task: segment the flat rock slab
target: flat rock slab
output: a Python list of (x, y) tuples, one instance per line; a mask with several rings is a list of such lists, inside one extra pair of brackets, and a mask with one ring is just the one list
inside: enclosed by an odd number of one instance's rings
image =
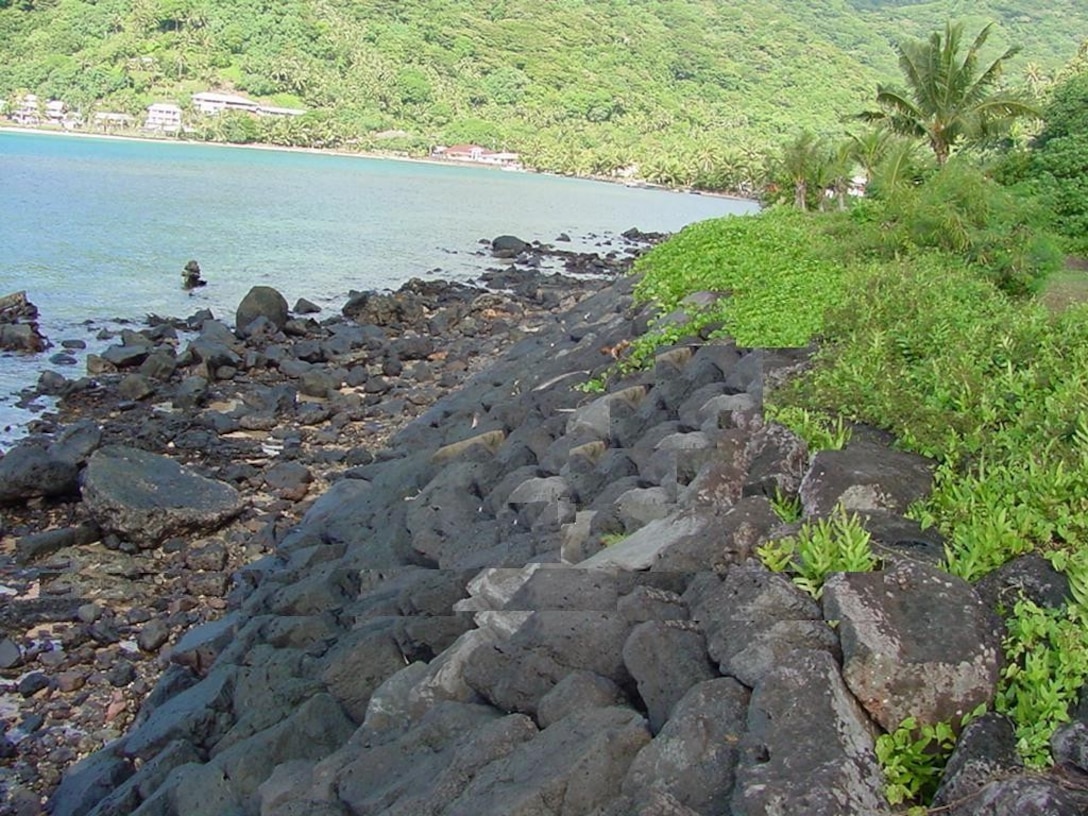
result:
[(154, 547), (170, 536), (213, 531), (242, 512), (245, 505), (237, 491), (227, 484), (203, 477), (169, 458), (126, 446), (107, 446), (94, 453), (90, 459), (84, 477), (82, 490), (85, 504), (103, 531), (114, 533), (143, 547)]

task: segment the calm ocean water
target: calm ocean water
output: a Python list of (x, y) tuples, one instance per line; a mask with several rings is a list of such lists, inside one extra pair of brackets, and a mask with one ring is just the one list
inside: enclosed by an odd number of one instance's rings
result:
[[(750, 202), (491, 169), (179, 143), (131, 141), (0, 131), (0, 295), (24, 289), (39, 309), (42, 328), (57, 347), (62, 339), (92, 340), (97, 331), (119, 319), (141, 321), (148, 313), (184, 317), (204, 307), (231, 324), (235, 307), (252, 285), (276, 286), (292, 305), (301, 296), (337, 311), (351, 290), (395, 288), (413, 276), (471, 280), (493, 263), (478, 254), (478, 240), (510, 232), (526, 240), (552, 242), (564, 231), (576, 239), (574, 249), (596, 248), (583, 236), (609, 236), (635, 226), (645, 231), (675, 231), (692, 222), (756, 209)], [(34, 383), (56, 349), (34, 358), (0, 355), (0, 447), (5, 447), (33, 414), (15, 407), (14, 393)], [(197, 259), (209, 285), (190, 294), (180, 289), (181, 269), (189, 259)], [(72, 378), (84, 373), (82, 364), (59, 369)]]

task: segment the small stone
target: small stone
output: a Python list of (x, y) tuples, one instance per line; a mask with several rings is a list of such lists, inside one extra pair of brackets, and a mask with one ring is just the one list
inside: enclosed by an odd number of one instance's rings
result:
[(43, 672), (32, 672), (21, 679), (16, 687), (18, 691), (25, 699), (42, 690), (50, 686), (50, 680)]
[(79, 607), (77, 611), (77, 616), (80, 621), (90, 624), (98, 620), (102, 613), (102, 609), (97, 603), (88, 603)]
[(107, 681), (113, 686), (118, 688), (126, 686), (133, 682), (136, 678), (136, 670), (134, 665), (130, 662), (126, 660), (121, 660), (114, 665), (109, 671), (106, 676)]
[(85, 675), (79, 670), (64, 671), (57, 675), (57, 688), (63, 692), (72, 692), (80, 689), (85, 685), (86, 679)]
[(160, 619), (153, 619), (142, 628), (137, 638), (137, 643), (140, 649), (145, 652), (152, 652), (156, 651), (168, 640), (170, 633), (168, 626)]
[(23, 658), (21, 650), (17, 644), (7, 637), (0, 639), (0, 669), (8, 669), (17, 666), (21, 663)]

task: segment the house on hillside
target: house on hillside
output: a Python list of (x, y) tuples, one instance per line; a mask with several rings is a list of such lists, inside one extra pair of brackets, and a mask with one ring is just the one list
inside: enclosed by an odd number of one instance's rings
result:
[(9, 116), (12, 121), (22, 125), (38, 125), (41, 121), (41, 108), (39, 98), (33, 94), (27, 93), (15, 101), (13, 109)]
[(145, 130), (176, 133), (181, 129), (181, 122), (182, 112), (180, 107), (173, 103), (156, 103), (149, 106), (144, 125)]
[(432, 152), (432, 157), (445, 159), (453, 161), (467, 161), (505, 167), (520, 167), (519, 154), (505, 151), (493, 151), (478, 145), (470, 144), (459, 144), (451, 146), (438, 146)]
[(48, 101), (45, 106), (45, 115), (47, 120), (54, 123), (60, 123), (64, 120), (67, 109), (65, 103), (60, 100), (53, 99)]
[(251, 113), (257, 113), (260, 107), (259, 103), (241, 96), (213, 91), (195, 93), (192, 97), (192, 104), (197, 112), (205, 114), (217, 115), (225, 111), (239, 111)]
[(225, 111), (238, 111), (260, 116), (301, 116), (307, 112), (303, 109), (296, 109), (266, 105), (239, 95), (212, 91), (196, 93), (192, 97), (192, 104), (197, 112), (209, 115), (217, 115)]
[(135, 123), (135, 118), (127, 113), (101, 111), (95, 113), (92, 121), (95, 128), (107, 131), (118, 129), (125, 129), (133, 127)]
[(261, 104), (257, 109), (257, 114), (261, 116), (301, 116), (308, 112), (304, 109), (300, 109), (272, 106), (265, 105)]

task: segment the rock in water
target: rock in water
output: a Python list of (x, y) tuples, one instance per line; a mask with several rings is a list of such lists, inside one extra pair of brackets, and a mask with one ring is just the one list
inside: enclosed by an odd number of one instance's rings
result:
[(248, 326), (260, 317), (265, 317), (278, 329), (282, 330), (288, 319), (289, 313), (287, 301), (279, 291), (272, 287), (264, 286), (253, 286), (242, 300), (237, 309), (235, 326), (238, 334), (244, 337)]
[(85, 471), (82, 490), (85, 504), (104, 532), (112, 532), (143, 547), (154, 547), (169, 537), (188, 533), (213, 531), (244, 510), (244, 503), (235, 489), (224, 483), (203, 477), (168, 458), (126, 446), (107, 446), (96, 452), (91, 458)]

